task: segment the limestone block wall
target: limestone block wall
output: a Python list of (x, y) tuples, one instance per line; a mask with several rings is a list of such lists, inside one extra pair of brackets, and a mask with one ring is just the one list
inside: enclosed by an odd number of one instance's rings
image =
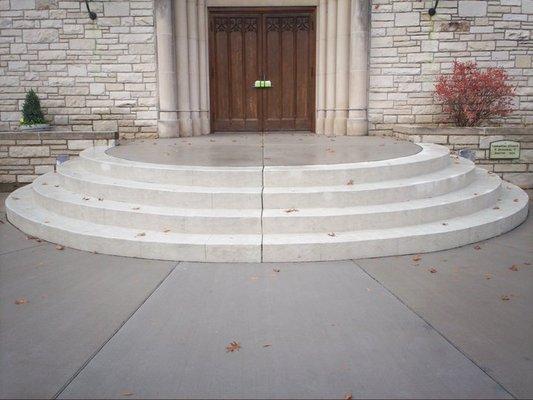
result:
[[(395, 125), (392, 135), (398, 138), (415, 142), (435, 143), (447, 146), (451, 151), (456, 153), (462, 149), (469, 149), (474, 151), (476, 156), (476, 163), (481, 167), (498, 174), (504, 179), (515, 184), (533, 194), (533, 129), (510, 126), (506, 127), (439, 128), (431, 128), (421, 125)], [(510, 140), (520, 142), (521, 149), (520, 158), (499, 160), (490, 158), (490, 143), (498, 140)]]
[(71, 157), (77, 156), (83, 150), (94, 145), (108, 146), (115, 144), (116, 132), (80, 132), (64, 131), (59, 128), (58, 130), (37, 132), (0, 132), (0, 192), (7, 191), (31, 182), (38, 176), (55, 170), (57, 156), (64, 155)]
[(55, 126), (68, 126), (75, 131), (118, 131), (122, 137), (155, 137), (157, 130), (157, 102), (155, 38), (153, 0), (133, 0), (91, 1), (90, 6), (98, 15), (98, 20), (90, 21), (84, 1), (54, 0), (0, 0), (0, 130), (17, 129), (25, 92), (31, 88), (35, 89), (42, 101), (44, 113)]
[(476, 61), (480, 67), (500, 66), (506, 69), (517, 87), (516, 112), (507, 118), (496, 123), (529, 126), (533, 125), (533, 0), (440, 0), (435, 17), (430, 17), (427, 12), (435, 1), (373, 0), (371, 14), (369, 118), (371, 134), (389, 134), (395, 124), (438, 124), (446, 121), (441, 109), (434, 98), (434, 80), (440, 72), (450, 72), (453, 59), (464, 61)]

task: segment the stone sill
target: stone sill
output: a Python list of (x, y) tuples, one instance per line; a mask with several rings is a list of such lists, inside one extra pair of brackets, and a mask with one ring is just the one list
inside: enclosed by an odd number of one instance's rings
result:
[(57, 130), (51, 129), (53, 130), (21, 131), (14, 131), (0, 132), (0, 140), (101, 140), (105, 139), (109, 140), (114, 139), (118, 139), (118, 132), (114, 131), (75, 131), (59, 129)]
[(512, 135), (527, 136), (529, 140), (533, 140), (533, 127), (514, 127), (510, 126), (504, 127), (457, 127), (453, 126), (447, 127), (441, 127), (422, 125), (393, 125), (393, 132), (411, 135), (462, 135), (504, 135), (502, 136)]

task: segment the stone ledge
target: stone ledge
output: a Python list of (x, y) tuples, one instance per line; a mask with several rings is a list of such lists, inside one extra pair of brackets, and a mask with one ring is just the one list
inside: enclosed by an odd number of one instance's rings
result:
[(510, 126), (504, 127), (457, 127), (453, 126), (447, 127), (439, 127), (428, 125), (399, 125), (393, 125), (393, 132), (414, 135), (494, 135), (518, 135), (527, 137), (529, 140), (533, 140), (533, 127), (514, 127)]
[(59, 130), (45, 130), (41, 131), (14, 131), (0, 132), (0, 140), (103, 140), (118, 139), (118, 132), (114, 131), (81, 131)]

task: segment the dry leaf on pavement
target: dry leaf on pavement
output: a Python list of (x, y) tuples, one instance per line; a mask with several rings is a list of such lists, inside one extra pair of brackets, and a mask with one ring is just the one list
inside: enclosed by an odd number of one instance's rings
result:
[(233, 341), (227, 346), (226, 347), (226, 352), (233, 352), (237, 351), (242, 348), (241, 347), (240, 343)]
[(15, 303), (16, 305), (27, 304), (28, 302), (29, 301), (25, 298), (20, 298), (16, 300), (15, 299)]

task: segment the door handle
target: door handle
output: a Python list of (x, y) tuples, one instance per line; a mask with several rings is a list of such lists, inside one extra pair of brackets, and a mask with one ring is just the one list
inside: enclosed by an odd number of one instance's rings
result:
[(253, 85), (252, 87), (255, 88), (270, 88), (272, 87), (272, 83), (270, 80), (266, 80), (262, 79), (264, 80), (256, 80)]

